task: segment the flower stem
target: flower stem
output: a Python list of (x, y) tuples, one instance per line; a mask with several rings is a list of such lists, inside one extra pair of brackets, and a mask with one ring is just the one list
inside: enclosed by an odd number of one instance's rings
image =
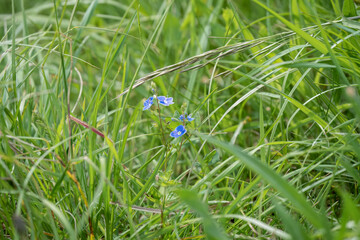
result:
[[(178, 154), (173, 164), (173, 170), (175, 174), (176, 171), (176, 164), (181, 154), (181, 149), (183, 144), (185, 140), (183, 137), (180, 143), (180, 146), (178, 152)], [(182, 121), (184, 128), (186, 125), (185, 118), (185, 114), (184, 112), (182, 113), (184, 117)]]
[(165, 137), (163, 128), (162, 123), (161, 114), (160, 105), (158, 99), (155, 100), (157, 100), (158, 110), (159, 119), (161, 132), (162, 134), (162, 139), (163, 143), (166, 148), (167, 151), (167, 146)]
[(176, 171), (176, 164), (181, 154), (181, 149), (183, 144), (185, 140), (183, 137), (180, 143), (180, 146), (178, 152), (178, 154), (173, 164), (173, 170), (175, 174)]

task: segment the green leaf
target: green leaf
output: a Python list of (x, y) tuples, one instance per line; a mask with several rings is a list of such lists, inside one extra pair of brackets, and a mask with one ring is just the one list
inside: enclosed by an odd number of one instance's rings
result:
[(226, 236), (225, 232), (211, 216), (211, 214), (209, 213), (207, 205), (201, 201), (197, 194), (195, 192), (188, 190), (177, 190), (176, 193), (179, 197), (181, 201), (182, 201), (186, 204), (202, 218), (203, 223), (204, 227), (204, 231), (208, 239), (213, 240), (224, 239), (222, 240), (230, 239)]
[(295, 63), (285, 64), (282, 66), (289, 68), (336, 68), (336, 66), (328, 64), (323, 63), (309, 62), (297, 62)]
[(69, 239), (76, 239), (76, 233), (72, 226), (68, 220), (68, 219), (63, 213), (55, 204), (51, 202), (46, 199), (42, 199), (43, 204), (49, 208), (58, 218), (61, 223), (64, 227), (64, 229), (68, 232), (69, 236)]
[(347, 27), (356, 29), (360, 30), (360, 23), (356, 21), (347, 19), (348, 18), (343, 18), (342, 21), (343, 25)]
[(290, 201), (297, 209), (298, 212), (302, 214), (315, 226), (325, 232), (326, 239), (331, 239), (331, 236), (329, 235), (328, 222), (325, 216), (321, 214), (315, 209), (312, 206), (306, 199), (303, 194), (299, 193), (297, 189), (293, 186), (288, 183), (285, 179), (273, 170), (267, 165), (256, 158), (245, 153), (240, 147), (227, 143), (220, 141), (213, 137), (195, 132), (193, 134), (205, 139), (209, 142), (224, 150), (238, 158), (239, 160), (265, 180), (274, 188)]
[(312, 111), (308, 108), (296, 100), (286, 95), (281, 92), (280, 93), (280, 94), (290, 101), (290, 102), (298, 108), (304, 113), (314, 120), (314, 121), (324, 129), (328, 127), (329, 128), (330, 128), (326, 122)]
[(342, 210), (341, 208), (342, 213), (340, 223), (341, 225), (336, 234), (336, 238), (339, 239), (356, 239), (357, 236), (359, 236), (359, 227), (360, 213), (358, 205), (358, 202), (354, 201), (353, 196), (339, 188), (338, 190), (337, 188), (337, 192), (341, 197), (342, 202), (341, 206)]
[(344, 0), (343, 7), (342, 11), (344, 16), (347, 17), (354, 16), (358, 15), (356, 13), (356, 8), (353, 0)]
[(352, 178), (359, 183), (358, 184), (360, 183), (360, 174), (358, 170), (358, 169), (351, 164), (347, 159), (343, 158), (342, 157), (341, 162), (340, 160), (342, 166), (344, 166), (344, 167)]
[(308, 235), (306, 233), (303, 226), (297, 220), (293, 219), (294, 218), (290, 216), (290, 213), (287, 213), (285, 209), (280, 205), (275, 205), (275, 207), (288, 233), (291, 235), (292, 239), (301, 240), (303, 240), (310, 239)]
[(252, 0), (256, 3), (271, 13), (288, 27), (293, 31), (303, 38), (315, 48), (321, 52), (321, 53), (326, 54), (328, 53), (328, 50), (325, 45), (318, 40), (314, 38), (303, 30), (287, 20), (277, 13), (262, 3), (257, 0)]

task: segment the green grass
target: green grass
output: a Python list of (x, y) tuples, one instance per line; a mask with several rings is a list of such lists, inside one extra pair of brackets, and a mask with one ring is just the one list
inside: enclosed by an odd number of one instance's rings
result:
[[(0, 216), (0, 239), (356, 239), (360, 238), (360, 98), (359, 94), (360, 84), (360, 2), (351, 0), (227, 1), (37, 1), (4, 1), (0, 13)], [(143, 102), (155, 93), (174, 98), (174, 104), (159, 109), (156, 101), (150, 110), (143, 111)], [(174, 140), (169, 134), (181, 123), (171, 120), (186, 112), (196, 119), (186, 125), (187, 133)]]

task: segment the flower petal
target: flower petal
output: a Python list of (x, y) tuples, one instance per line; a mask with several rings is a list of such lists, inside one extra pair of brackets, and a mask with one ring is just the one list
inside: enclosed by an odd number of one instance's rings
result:
[(185, 134), (187, 131), (183, 125), (178, 125), (180, 126), (177, 126), (175, 130), (170, 133), (170, 136), (176, 138), (181, 136)]
[(180, 131), (181, 132), (185, 129), (183, 125), (178, 125), (180, 126), (177, 126), (175, 130), (179, 132)]
[(153, 103), (153, 97), (149, 97), (148, 99), (144, 101), (143, 105), (144, 105), (143, 111), (149, 109)]
[(167, 106), (172, 105), (170, 104), (174, 104), (173, 99), (172, 97), (166, 99)]
[(170, 136), (176, 138), (180, 136), (178, 135), (176, 130), (172, 132), (171, 131)]
[(165, 106), (170, 106), (168, 105), (174, 104), (173, 99), (172, 97), (168, 98), (164, 96), (158, 96), (157, 98), (159, 101), (159, 103)]
[(195, 119), (191, 117), (191, 114), (187, 116), (187, 120), (189, 121), (193, 121)]
[(166, 97), (164, 96), (158, 96), (157, 99), (158, 99), (160, 104), (165, 105)]

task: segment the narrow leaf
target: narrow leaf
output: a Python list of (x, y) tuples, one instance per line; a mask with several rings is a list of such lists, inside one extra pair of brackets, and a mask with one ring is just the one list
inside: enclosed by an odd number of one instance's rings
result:
[(328, 51), (325, 45), (318, 40), (314, 38), (310, 35), (304, 31), (300, 28), (295, 25), (284, 18), (282, 16), (271, 9), (269, 8), (265, 5), (257, 0), (252, 0), (256, 3), (271, 13), (288, 27), (293, 31), (303, 38), (315, 48), (321, 52), (321, 53), (326, 54), (328, 53)]
[(302, 214), (315, 226), (320, 229), (325, 230), (325, 232), (328, 232), (327, 221), (325, 217), (312, 207), (310, 203), (306, 199), (295, 187), (291, 185), (281, 176), (264, 163), (263, 163), (258, 159), (245, 153), (240, 147), (223, 142), (220, 141), (213, 137), (195, 132), (193, 134), (205, 139), (209, 142), (237, 157), (241, 161), (249, 168), (257, 173), (265, 180), (274, 188), (284, 196), (296, 207), (298, 212)]

